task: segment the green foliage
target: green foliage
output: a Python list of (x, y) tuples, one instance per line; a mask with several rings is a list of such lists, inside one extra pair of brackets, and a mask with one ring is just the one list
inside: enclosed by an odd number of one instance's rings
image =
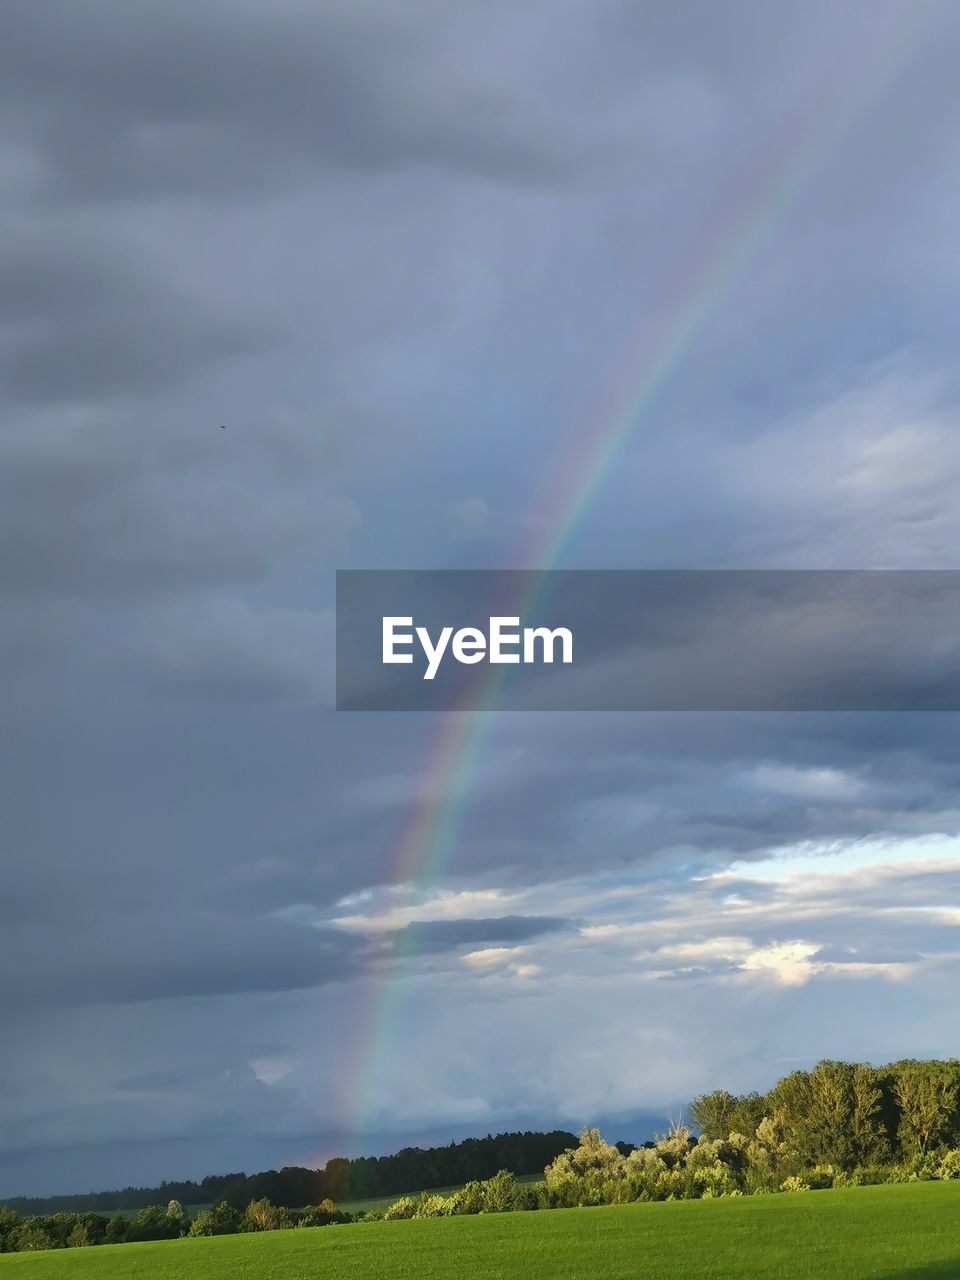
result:
[(899, 1114), (898, 1135), (904, 1154), (923, 1156), (941, 1144), (952, 1144), (960, 1135), (960, 1116), (957, 1103), (960, 1096), (960, 1061), (952, 1060), (945, 1062), (927, 1062), (907, 1061), (895, 1066), (894, 1088)]
[[(690, 1104), (689, 1109), (691, 1117), (702, 1135), (708, 1138), (723, 1138), (736, 1129), (734, 1119), (739, 1099), (725, 1090), (716, 1090), (710, 1093), (698, 1096)], [(756, 1127), (754, 1123), (750, 1131)]]
[(57, 1243), (53, 1236), (35, 1219), (28, 1219), (13, 1233), (11, 1239), (12, 1251), (19, 1252), (33, 1252), (57, 1248)]
[(192, 1222), (188, 1233), (191, 1237), (233, 1234), (241, 1230), (243, 1220), (238, 1211), (225, 1201), (221, 1201), (211, 1209), (202, 1211)]
[(334, 1202), (329, 1199), (325, 1199), (315, 1206), (308, 1206), (295, 1214), (297, 1226), (305, 1227), (324, 1226), (336, 1223), (342, 1223), (350, 1220), (350, 1215), (342, 1212)]
[(487, 1180), (484, 1186), (483, 1211), (487, 1213), (498, 1213), (514, 1211), (521, 1207), (521, 1193), (515, 1177), (509, 1170), (500, 1170), (494, 1176)]
[(181, 1234), (183, 1218), (169, 1214), (168, 1210), (159, 1205), (143, 1207), (133, 1219), (127, 1222), (125, 1240), (130, 1241), (144, 1241), (177, 1238)]
[(439, 1217), (445, 1215), (447, 1211), (447, 1199), (441, 1195), (423, 1193), (416, 1202), (413, 1217), (418, 1219)]
[(485, 1184), (477, 1179), (468, 1183), (461, 1189), (450, 1196), (447, 1201), (447, 1213), (452, 1216), (479, 1214), (484, 1211)]
[(279, 1217), (277, 1208), (266, 1198), (250, 1202), (244, 1212), (244, 1220), (249, 1229), (261, 1231), (273, 1230), (277, 1229)]
[(404, 1196), (386, 1209), (383, 1214), (384, 1221), (389, 1221), (413, 1218), (416, 1211), (416, 1200), (409, 1196)]
[(121, 1243), (127, 1239), (127, 1221), (122, 1215), (117, 1214), (110, 1220), (106, 1229), (104, 1240), (106, 1244), (114, 1244)]

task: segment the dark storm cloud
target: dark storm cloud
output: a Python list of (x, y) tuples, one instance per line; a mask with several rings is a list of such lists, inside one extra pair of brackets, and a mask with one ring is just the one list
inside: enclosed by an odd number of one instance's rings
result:
[(0, 251), (0, 364), (9, 397), (20, 404), (99, 401), (170, 388), (220, 361), (259, 349), (267, 337), (254, 326), (216, 316), (205, 303), (159, 276), (149, 259), (126, 250), (119, 242), (88, 238), (75, 240), (49, 233), (8, 234)]
[(299, 928), (260, 918), (198, 912), (180, 907), (174, 918), (160, 911), (148, 915), (132, 912), (124, 919), (107, 920), (93, 911), (64, 925), (55, 938), (40, 945), (36, 932), (20, 927), (6, 930), (3, 942), (6, 963), (17, 969), (21, 979), (10, 995), (11, 1006), (32, 1007), (37, 1001), (68, 1005), (79, 1003), (122, 1003), (259, 992), (288, 991), (343, 980), (358, 971), (366, 947), (363, 939), (340, 931)]
[[(377, 171), (425, 167), (521, 183), (551, 178), (563, 169), (562, 148), (547, 134), (533, 137), (522, 119), (511, 119), (509, 96), (464, 85), (433, 54), (430, 30), (383, 8), (378, 14), (284, 4), (269, 10), (250, 5), (173, 3), (147, 12), (127, 10), (103, 0), (80, 11), (68, 3), (18, 8), (6, 23), (0, 69), (3, 92), (41, 156), (48, 200), (138, 198), (169, 194), (263, 197), (275, 192), (275, 185), (317, 177), (326, 169)], [(420, 19), (444, 21), (443, 14), (421, 6)]]
[(485, 943), (518, 943), (570, 928), (572, 922), (561, 918), (509, 916), (498, 918), (479, 918), (438, 921), (413, 922), (392, 936), (402, 954), (411, 948), (417, 953), (433, 953), (451, 950), (463, 945)]
[[(146, 918), (134, 914), (122, 921), (91, 917), (64, 923), (55, 941), (39, 945), (36, 931), (15, 924), (5, 930), (2, 963), (22, 976), (9, 995), (10, 1007), (31, 1007), (39, 1000), (69, 1005), (79, 1003), (123, 1003), (317, 988), (359, 975), (377, 954), (369, 939), (353, 932), (267, 920), (249, 915), (227, 915), (181, 908), (173, 919), (158, 912)], [(414, 923), (389, 939), (403, 950), (433, 955), (480, 943), (517, 943), (568, 928), (569, 922), (554, 917), (514, 917)]]

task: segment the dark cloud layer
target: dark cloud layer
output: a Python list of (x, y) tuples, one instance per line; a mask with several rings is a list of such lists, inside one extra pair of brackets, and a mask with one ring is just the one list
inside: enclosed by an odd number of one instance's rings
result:
[(0, 257), (0, 358), (9, 392), (15, 403), (89, 401), (109, 402), (114, 397), (166, 392), (182, 381), (218, 362), (256, 349), (264, 339), (254, 328), (208, 313), (206, 302), (172, 286), (136, 254), (102, 237), (69, 243), (62, 235), (32, 235), (8, 237)]
[(42, 163), (41, 189), (48, 201), (146, 199), (165, 195), (264, 198), (294, 180), (298, 186), (330, 169), (376, 173), (414, 167), (522, 183), (552, 178), (563, 170), (563, 149), (544, 130), (538, 138), (512, 116), (508, 91), (460, 84), (452, 66), (437, 57), (443, 42), (430, 37), (431, 5), (402, 21), (385, 6), (368, 11), (284, 4), (268, 11), (259, 6), (171, 4), (145, 20), (106, 1), (89, 6), (82, 15), (70, 4), (53, 4), (44, 13), (24, 7), (10, 17), (0, 67), (6, 98), (26, 120)]
[(466, 944), (519, 943), (570, 927), (570, 922), (561, 918), (508, 916), (497, 919), (480, 918), (409, 923), (397, 938), (397, 943), (402, 952), (409, 948), (416, 954), (443, 951)]

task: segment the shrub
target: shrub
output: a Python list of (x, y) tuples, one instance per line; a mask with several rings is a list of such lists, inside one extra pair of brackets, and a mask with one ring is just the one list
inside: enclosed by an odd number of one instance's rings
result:
[(477, 1180), (468, 1183), (462, 1188), (452, 1193), (448, 1198), (447, 1213), (452, 1216), (476, 1214), (482, 1211), (482, 1192), (481, 1185)]
[[(299, 1212), (296, 1225), (306, 1227), (322, 1226), (351, 1221), (351, 1215), (339, 1209), (337, 1205), (330, 1199), (325, 1199), (315, 1206), (308, 1206)], [(368, 1211), (357, 1216), (357, 1221), (367, 1221), (380, 1218), (381, 1214)]]
[(244, 1212), (244, 1217), (246, 1222), (252, 1230), (259, 1231), (275, 1230), (278, 1226), (278, 1211), (266, 1197), (249, 1202)]
[(448, 1207), (446, 1198), (441, 1195), (423, 1193), (418, 1199), (412, 1216), (418, 1219), (439, 1217), (445, 1215)]
[(240, 1214), (225, 1201), (221, 1201), (210, 1210), (201, 1211), (191, 1224), (188, 1234), (192, 1237), (214, 1236), (237, 1233), (242, 1229), (242, 1219)]
[(520, 1201), (519, 1187), (515, 1177), (512, 1173), (506, 1170), (501, 1170), (484, 1183), (484, 1212), (492, 1213), (513, 1211), (519, 1207)]
[(120, 1214), (116, 1214), (108, 1223), (106, 1228), (104, 1237), (105, 1243), (111, 1244), (124, 1242), (127, 1237), (127, 1220)]
[(51, 1236), (43, 1226), (38, 1225), (37, 1221), (28, 1219), (17, 1229), (12, 1234), (11, 1241), (14, 1251), (21, 1252), (41, 1251), (56, 1247), (55, 1242)]
[(811, 1189), (808, 1183), (802, 1180), (795, 1175), (791, 1175), (782, 1182), (779, 1189), (784, 1192), (795, 1192), (808, 1191)]
[(151, 1205), (141, 1209), (133, 1220), (128, 1222), (125, 1239), (129, 1241), (151, 1241), (178, 1237), (181, 1232), (181, 1220), (167, 1216), (167, 1212), (161, 1205)]
[(416, 1210), (416, 1202), (412, 1197), (406, 1196), (396, 1201), (383, 1212), (383, 1219), (389, 1221), (413, 1218)]

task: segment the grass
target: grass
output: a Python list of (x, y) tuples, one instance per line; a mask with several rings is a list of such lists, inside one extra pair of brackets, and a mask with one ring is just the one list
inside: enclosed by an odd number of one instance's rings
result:
[(960, 1275), (960, 1182), (914, 1184), (712, 1201), (693, 1201), (302, 1229), (251, 1235), (0, 1256), (2, 1280), (275, 1280), (455, 1280), (635, 1280), (639, 1275), (654, 1280), (957, 1280)]

